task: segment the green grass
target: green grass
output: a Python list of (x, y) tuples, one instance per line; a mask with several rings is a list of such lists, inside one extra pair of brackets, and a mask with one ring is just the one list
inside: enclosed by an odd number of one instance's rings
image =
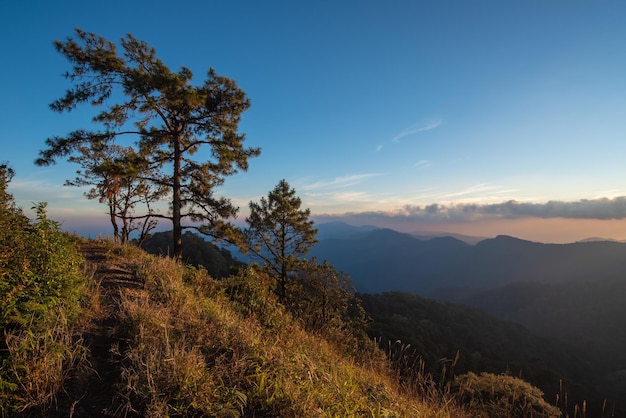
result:
[(0, 345), (0, 416), (12, 416), (34, 408), (46, 408), (52, 405), (70, 370), (79, 365), (85, 356), (86, 350), (81, 340), (74, 335), (82, 314), (81, 300), (84, 294), (85, 280), (82, 265), (83, 260), (76, 249), (77, 243), (75, 238), (59, 231), (59, 225), (46, 217), (45, 205), (37, 205), (37, 219), (32, 221), (25, 217), (19, 209), (13, 206), (11, 199), (3, 199), (4, 204), (0, 209), (0, 327), (2, 334)]

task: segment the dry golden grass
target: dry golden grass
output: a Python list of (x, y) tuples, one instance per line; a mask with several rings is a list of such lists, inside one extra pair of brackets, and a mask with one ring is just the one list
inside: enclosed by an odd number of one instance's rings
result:
[[(400, 386), (382, 354), (356, 358), (348, 355), (335, 345), (318, 336), (306, 332), (272, 298), (271, 292), (248, 298), (249, 310), (235, 305), (224, 286), (208, 277), (205, 272), (185, 267), (165, 258), (147, 258), (137, 270), (139, 277), (144, 283), (144, 290), (137, 294), (121, 295), (120, 314), (124, 323), (128, 324), (128, 337), (132, 338), (123, 373), (126, 411), (137, 411), (147, 416), (188, 415), (225, 416), (338, 417), (362, 416), (381, 417), (451, 417), (463, 414), (457, 408), (441, 399), (428, 399)], [(250, 270), (237, 279), (252, 281), (260, 279)]]
[[(82, 244), (90, 256), (84, 272), (88, 282), (82, 301), (82, 320), (70, 326), (62, 308), (56, 313), (54, 325), (35, 338), (27, 333), (8, 335), (6, 340), (14, 361), (15, 373), (21, 376), (22, 410), (37, 413), (43, 411), (50, 416), (86, 416), (104, 411), (110, 416), (305, 417), (461, 417), (466, 415), (437, 391), (425, 392), (416, 381), (403, 385), (383, 354), (372, 342), (337, 341), (338, 332), (330, 340), (309, 332), (278, 303), (265, 275), (251, 268), (222, 282), (214, 280), (203, 270), (186, 267), (170, 259), (151, 256), (136, 248), (101, 241)], [(110, 331), (112, 341), (103, 342)], [(61, 404), (55, 401), (61, 395)]]

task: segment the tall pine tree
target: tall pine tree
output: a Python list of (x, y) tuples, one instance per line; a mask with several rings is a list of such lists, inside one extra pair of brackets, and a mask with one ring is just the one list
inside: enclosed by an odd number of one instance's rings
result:
[(249, 106), (249, 99), (233, 80), (219, 75), (211, 68), (202, 84), (192, 86), (192, 72), (183, 66), (178, 72), (171, 71), (157, 56), (154, 49), (129, 34), (121, 40), (123, 53), (119, 54), (115, 44), (95, 34), (77, 30), (75, 38), (55, 42), (56, 49), (68, 59), (73, 68), (64, 75), (74, 84), (64, 96), (50, 104), (53, 110), (60, 112), (73, 110), (80, 104), (88, 103), (100, 109), (92, 121), (103, 128), (97, 131), (79, 129), (63, 137), (54, 137), (46, 140), (47, 149), (41, 151), (37, 164), (44, 165), (54, 163), (56, 158), (70, 156), (87, 143), (113, 143), (127, 137), (133, 138), (136, 153), (146, 170), (145, 180), (169, 188), (170, 214), (158, 216), (172, 221), (174, 257), (182, 257), (182, 230), (190, 228), (215, 236), (222, 236), (228, 229), (227, 219), (235, 216), (238, 209), (227, 198), (214, 196), (215, 188), (223, 184), (226, 177), (248, 168), (248, 158), (259, 155), (259, 148), (244, 147), (245, 136), (237, 131), (241, 115)]

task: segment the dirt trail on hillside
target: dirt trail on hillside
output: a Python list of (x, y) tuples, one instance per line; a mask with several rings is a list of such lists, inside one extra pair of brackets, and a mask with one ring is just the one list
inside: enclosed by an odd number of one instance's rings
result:
[(62, 415), (76, 418), (89, 417), (104, 417), (119, 416), (121, 402), (117, 395), (121, 372), (121, 365), (128, 342), (125, 338), (122, 325), (118, 316), (120, 295), (129, 292), (136, 292), (144, 287), (136, 278), (132, 271), (131, 262), (119, 256), (108, 257), (106, 247), (96, 242), (91, 242), (81, 245), (80, 249), (86, 259), (86, 275), (93, 275), (93, 280), (99, 284), (99, 306), (94, 309), (97, 315), (83, 332), (82, 337), (89, 350), (87, 367), (65, 386), (67, 401)]

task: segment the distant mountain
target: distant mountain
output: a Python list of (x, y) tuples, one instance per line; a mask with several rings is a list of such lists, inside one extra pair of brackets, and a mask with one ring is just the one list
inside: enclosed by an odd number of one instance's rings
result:
[(519, 281), (532, 281), (540, 283), (562, 283), (587, 281), (621, 276), (626, 270), (626, 244), (615, 242), (584, 242), (568, 244), (546, 244), (527, 241), (508, 236), (501, 236), (481, 241), (472, 246), (453, 237), (440, 237), (422, 241), (411, 235), (387, 229), (375, 229), (349, 238), (331, 238), (323, 239), (311, 249), (310, 256), (326, 259), (337, 268), (349, 274), (358, 290), (365, 293), (377, 293), (387, 291), (406, 291), (426, 296), (449, 300), (458, 300), (483, 291)]
[(409, 234), (421, 240), (429, 240), (434, 238), (443, 237), (451, 237), (457, 239), (466, 243), (470, 245), (474, 245), (488, 238), (486, 237), (482, 237), (470, 236), (461, 234), (444, 232), (418, 231)]
[[(337, 239), (351, 239), (358, 238), (372, 231), (382, 229), (389, 229), (370, 225), (356, 226), (339, 221), (335, 221), (326, 223), (314, 224), (318, 231), (317, 239), (320, 240), (336, 238)], [(410, 232), (409, 235), (421, 240), (429, 240), (434, 238), (451, 237), (467, 243), (473, 245), (488, 238), (485, 237), (479, 237), (447, 232), (423, 231)]]
[(342, 239), (351, 239), (356, 238), (379, 228), (374, 226), (355, 226), (338, 221), (316, 224), (314, 226), (318, 231), (316, 236), (318, 240), (337, 238)]
[(337, 268), (349, 274), (358, 290), (367, 293), (375, 293), (391, 290), (401, 290), (417, 293), (426, 293), (437, 288), (437, 283), (449, 275), (450, 266), (449, 257), (459, 257), (470, 245), (450, 237), (435, 238), (428, 241), (422, 241), (410, 235), (389, 229), (376, 229), (352, 239), (341, 239), (337, 238), (320, 240), (318, 244), (312, 248), (309, 254), (320, 259), (326, 259)]
[[(213, 278), (220, 278), (229, 276), (235, 270), (245, 264), (233, 257), (229, 250), (221, 248), (205, 240), (200, 236), (188, 231), (182, 235), (183, 245), (183, 262), (197, 266), (201, 266), (205, 268)], [(146, 252), (157, 255), (168, 255), (173, 253), (172, 246), (172, 231), (154, 233), (143, 242), (142, 247)]]
[[(314, 224), (314, 226), (318, 231), (316, 237), (319, 240), (338, 238), (341, 239), (353, 239), (368, 233), (378, 228), (374, 226), (355, 226), (342, 222), (337, 221), (318, 224)], [(260, 261), (250, 254), (244, 254), (236, 246), (226, 244), (222, 246), (231, 253), (233, 257), (242, 262), (249, 264)]]
[(615, 242), (626, 243), (626, 241), (622, 240), (613, 239), (597, 237), (588, 237), (590, 238), (583, 239), (577, 242), (589, 242), (604, 241)]

